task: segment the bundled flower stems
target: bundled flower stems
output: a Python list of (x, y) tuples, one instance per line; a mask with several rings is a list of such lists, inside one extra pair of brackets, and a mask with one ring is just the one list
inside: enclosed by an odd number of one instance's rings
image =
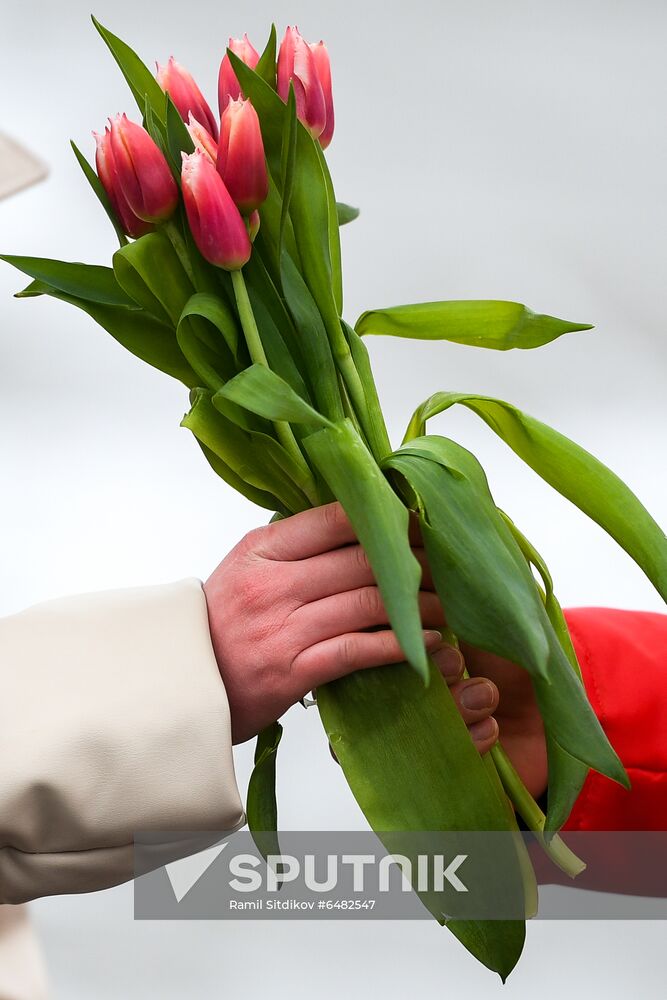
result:
[[(85, 175), (115, 229), (119, 245), (109, 267), (14, 256), (4, 258), (33, 279), (19, 296), (49, 295), (81, 308), (135, 356), (182, 382), (190, 391), (190, 409), (183, 419), (218, 477), (278, 518), (337, 499), (343, 504), (370, 562), (406, 662), (356, 673), (318, 689), (317, 703), (326, 736), (371, 827), (377, 832), (517, 831), (517, 813), (555, 863), (574, 876), (583, 865), (558, 837), (590, 767), (625, 785), (628, 779), (587, 700), (572, 644), (544, 561), (507, 514), (496, 507), (483, 470), (474, 455), (450, 438), (429, 432), (428, 421), (457, 404), (469, 408), (541, 477), (606, 530), (634, 559), (664, 596), (667, 591), (667, 544), (663, 532), (624, 483), (594, 457), (556, 431), (500, 399), (443, 389), (417, 406), (401, 445), (390, 443), (364, 340), (371, 335), (446, 340), (492, 350), (539, 348), (566, 333), (588, 329), (506, 301), (442, 301), (369, 310), (352, 326), (344, 321), (339, 226), (355, 218), (357, 211), (336, 201), (324, 151), (333, 139), (334, 121), (330, 64), (326, 46), (306, 43), (296, 28), (288, 28), (278, 50), (274, 28), (261, 55), (246, 37), (230, 41), (219, 70), (218, 114), (214, 113), (191, 75), (171, 57), (154, 75), (127, 45), (95, 21), (137, 104), (136, 120), (118, 114), (96, 138), (95, 170), (75, 145), (73, 149)], [(546, 816), (524, 787), (499, 743), (484, 759), (478, 755), (444, 682), (425, 652), (418, 603), (420, 569), (407, 538), (410, 511), (418, 518), (432, 574), (454, 642), (457, 638), (517, 663), (529, 672), (546, 731), (549, 779)], [(534, 874), (521, 838), (508, 836), (493, 867), (522, 897), (524, 909), (515, 920), (450, 919), (443, 894), (422, 894), (423, 903), (482, 962), (505, 978), (519, 959), (536, 896)], [(246, 805), (252, 832), (271, 838), (277, 829), (275, 770), (281, 727), (276, 723), (260, 734)]]

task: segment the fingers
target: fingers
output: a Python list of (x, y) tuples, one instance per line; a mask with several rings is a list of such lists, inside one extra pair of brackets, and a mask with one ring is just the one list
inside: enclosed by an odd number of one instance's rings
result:
[(464, 667), (464, 658), (460, 651), (454, 647), (447, 645), (442, 645), (439, 649), (435, 650), (432, 654), (433, 661), (448, 685), (451, 686), (461, 679)]
[[(302, 650), (325, 640), (375, 627), (390, 624), (379, 589), (375, 586), (367, 586), (328, 597), (299, 607), (289, 617), (290, 626)], [(418, 596), (420, 611), (424, 627), (438, 629), (444, 625), (444, 616), (437, 594), (422, 590)]]
[(304, 511), (266, 526), (251, 533), (251, 542), (254, 552), (264, 558), (277, 561), (287, 561), (307, 559), (356, 541), (356, 536), (348, 519), (339, 503), (332, 503), (324, 506)]
[(468, 727), (473, 742), (479, 753), (483, 754), (492, 749), (498, 739), (499, 733), (499, 728), (496, 719), (492, 716), (473, 724)]
[[(306, 559), (292, 563), (289, 569), (294, 581), (294, 592), (303, 603), (310, 603), (321, 599), (375, 584), (375, 578), (366, 554), (361, 545), (347, 545), (347, 546)], [(421, 590), (433, 590), (433, 583), (424, 548), (414, 548), (413, 553), (422, 567)]]
[(499, 698), (499, 690), (493, 682), (484, 678), (475, 677), (460, 681), (452, 686), (451, 690), (462, 718), (468, 727), (472, 740), (481, 754), (487, 752), (497, 741), (499, 731), (497, 722), (492, 714), (498, 706)]
[[(268, 525), (250, 533), (251, 544), (256, 554), (267, 559), (278, 561), (304, 560), (358, 541), (356, 535), (340, 503), (336, 502), (316, 508), (307, 510)], [(410, 517), (409, 534), (411, 544), (421, 547), (422, 543), (418, 521), (414, 515)]]
[[(375, 632), (352, 632), (327, 639), (306, 649), (297, 656), (292, 665), (293, 676), (299, 692), (295, 700), (314, 688), (360, 669), (382, 666), (403, 661), (404, 655), (393, 631), (387, 629)], [(430, 652), (442, 644), (440, 632), (425, 630), (424, 635), (425, 648)]]

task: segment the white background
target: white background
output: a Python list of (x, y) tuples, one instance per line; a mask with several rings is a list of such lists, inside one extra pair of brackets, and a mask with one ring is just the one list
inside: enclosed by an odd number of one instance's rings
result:
[[(189, 4), (98, 0), (95, 14), (150, 61), (174, 55), (192, 70), (214, 103), (217, 69), (228, 35), (247, 31), (259, 49), (271, 24), (298, 23), (307, 38), (326, 38), (333, 60), (338, 131), (328, 154), (339, 198), (361, 206), (362, 218), (343, 232), (347, 317), (353, 321), (364, 308), (436, 298), (509, 298), (566, 318), (594, 322), (596, 331), (566, 337), (538, 352), (484, 352), (451, 345), (379, 340), (370, 344), (381, 393), (395, 439), (418, 402), (438, 388), (486, 392), (510, 400), (572, 436), (615, 469), (657, 517), (665, 521), (665, 181), (667, 162), (665, 111), (667, 8), (658, 0), (560, 0), (360, 2), (325, 0), (224, 5), (207, 0)], [(83, 314), (52, 300), (13, 301), (22, 276), (0, 267), (0, 520), (0, 614), (69, 592), (158, 582), (207, 573), (244, 532), (265, 516), (217, 481), (179, 421), (188, 404), (183, 387), (131, 358)], [(134, 924), (128, 888), (34, 904), (58, 999), (251, 996), (402, 997), (409, 991), (433, 999), (450, 991), (474, 998), (500, 994), (500, 982), (476, 964), (447, 933), (430, 924)], [(66, 142), (71, 135), (92, 157), (91, 129), (101, 129), (108, 114), (133, 109), (120, 75), (88, 19), (89, 1), (3, 0), (0, 16), (0, 128), (30, 145), (52, 168), (49, 181), (0, 205), (0, 251), (108, 262), (115, 237), (79, 171)], [(603, 533), (537, 479), (470, 414), (450, 412), (433, 425), (473, 449), (486, 465), (495, 497), (548, 559), (563, 603), (661, 609), (661, 602), (635, 566)], [(664, 925), (610, 923), (532, 924), (523, 958), (501, 994), (511, 1000), (528, 997), (656, 995), (664, 990)], [(316, 712), (297, 708), (289, 716), (278, 765), (283, 828), (357, 828), (364, 822), (327, 751)], [(239, 780), (244, 789), (252, 749), (238, 749)]]

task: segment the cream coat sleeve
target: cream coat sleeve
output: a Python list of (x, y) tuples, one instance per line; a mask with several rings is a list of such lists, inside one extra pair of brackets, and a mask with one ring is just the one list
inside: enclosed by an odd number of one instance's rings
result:
[(15, 903), (46, 895), (97, 890), (130, 879), (133, 874), (133, 837), (138, 831), (230, 831), (242, 825), (244, 817), (234, 772), (229, 707), (211, 644), (205, 596), (197, 579), (168, 585), (74, 597), (42, 604), (0, 621), (0, 903)]

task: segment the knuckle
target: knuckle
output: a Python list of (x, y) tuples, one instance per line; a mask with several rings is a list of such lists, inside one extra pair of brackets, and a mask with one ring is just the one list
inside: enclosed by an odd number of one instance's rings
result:
[(392, 630), (386, 630), (378, 634), (379, 641), (381, 652), (384, 656), (392, 657), (396, 655), (400, 660), (402, 653), (396, 635)]
[(345, 667), (350, 667), (356, 664), (359, 652), (359, 643), (357, 638), (352, 635), (342, 636), (340, 642), (340, 660)]
[(356, 567), (362, 571), (370, 570), (370, 565), (367, 554), (361, 545), (356, 545), (353, 550), (354, 559)]
[(336, 502), (325, 505), (323, 508), (323, 516), (325, 524), (327, 528), (335, 530), (341, 527), (346, 521), (346, 516), (340, 503)]
[(362, 613), (374, 618), (382, 614), (384, 608), (382, 599), (378, 588), (374, 586), (359, 588), (357, 599)]
[(239, 544), (239, 548), (246, 554), (254, 552), (261, 548), (262, 542), (266, 537), (267, 526), (263, 526), (252, 529), (246, 533)]

